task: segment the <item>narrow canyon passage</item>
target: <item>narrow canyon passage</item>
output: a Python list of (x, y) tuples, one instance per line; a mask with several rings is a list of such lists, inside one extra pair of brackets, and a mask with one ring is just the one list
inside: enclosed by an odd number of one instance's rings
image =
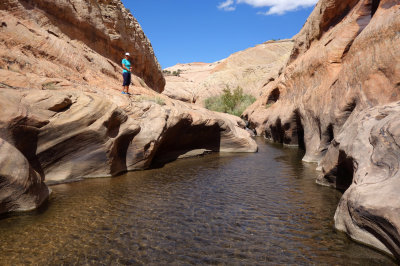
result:
[(195, 264), (229, 264), (240, 263), (252, 265), (259, 264), (336, 264), (343, 265), (396, 264), (389, 257), (352, 241), (345, 234), (334, 231), (333, 218), (341, 193), (336, 190), (320, 186), (315, 183), (316, 176), (315, 165), (302, 162), (303, 153), (299, 150), (269, 143), (258, 138), (259, 152), (254, 154), (212, 154), (204, 157), (180, 160), (166, 165), (162, 168), (138, 172), (132, 172), (117, 178), (96, 179), (50, 187), (53, 193), (48, 203), (36, 212), (0, 217), (0, 261), (5, 264), (29, 263), (38, 264), (162, 264), (168, 263)]

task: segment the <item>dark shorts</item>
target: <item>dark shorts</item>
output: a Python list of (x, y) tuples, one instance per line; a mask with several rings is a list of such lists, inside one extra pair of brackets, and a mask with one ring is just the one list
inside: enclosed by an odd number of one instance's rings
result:
[(127, 72), (124, 72), (123, 75), (123, 86), (129, 86), (131, 82), (131, 73)]

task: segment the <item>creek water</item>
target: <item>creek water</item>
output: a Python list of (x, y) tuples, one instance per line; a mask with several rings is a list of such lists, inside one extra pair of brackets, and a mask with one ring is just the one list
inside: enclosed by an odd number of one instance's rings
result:
[(395, 263), (390, 257), (352, 241), (345, 234), (335, 231), (333, 218), (341, 193), (336, 190), (316, 185), (316, 165), (301, 162), (303, 154), (300, 150), (267, 143), (262, 139), (257, 139), (260, 152), (253, 154), (213, 154), (202, 157), (175, 161), (161, 168), (138, 172), (132, 172), (120, 177), (88, 180), (77, 183), (65, 184), (52, 187), (53, 193), (47, 204), (35, 212), (0, 217), (0, 264), (111, 264), (115, 265), (138, 264), (246, 264), (250, 265), (267, 264), (391, 265)]

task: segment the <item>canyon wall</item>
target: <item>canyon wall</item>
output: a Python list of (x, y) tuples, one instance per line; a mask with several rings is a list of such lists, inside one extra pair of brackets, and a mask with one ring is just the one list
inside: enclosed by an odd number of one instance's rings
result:
[(335, 224), (338, 229), (347, 232), (352, 238), (391, 253), (400, 259), (400, 203), (396, 194), (400, 189), (397, 172), (400, 159), (398, 146), (399, 130), (397, 114), (399, 110), (400, 88), (400, 0), (352, 0), (348, 1), (330, 0), (320, 0), (316, 6), (300, 33), (294, 37), (295, 42), (288, 64), (278, 79), (265, 86), (263, 96), (245, 111), (243, 116), (257, 133), (278, 142), (290, 145), (298, 145), (306, 151), (303, 161), (318, 162), (321, 175), (316, 182), (346, 191), (338, 207), (335, 217)]
[[(119, 0), (92, 0), (88, 1), (76, 0), (36, 0), (32, 1), (20, 0), (5, 0), (0, 3), (0, 10), (4, 10), (2, 15), (7, 13), (15, 15), (21, 18), (19, 22), (21, 27), (25, 25), (34, 23), (43, 30), (51, 43), (55, 38), (66, 40), (83, 42), (87, 47), (88, 55), (86, 64), (93, 64), (97, 63), (91, 60), (90, 52), (93, 51), (109, 59), (119, 66), (125, 52), (130, 52), (132, 56), (134, 73), (145, 81), (149, 87), (160, 92), (164, 89), (165, 80), (161, 72), (161, 68), (156, 58), (150, 42), (143, 32), (138, 22)], [(66, 54), (67, 50), (63, 51), (61, 47), (56, 47), (57, 52), (62, 54), (64, 60), (71, 60), (70, 64), (75, 64), (74, 54)], [(24, 38), (25, 45), (36, 42), (26, 39), (30, 36), (25, 34), (19, 38)], [(33, 34), (34, 38), (39, 42), (40, 34)], [(41, 44), (50, 45), (42, 40)], [(12, 26), (3, 21), (8, 25), (3, 27)]]
[[(195, 106), (171, 99), (157, 92), (163, 91), (164, 79), (150, 44), (134, 18), (129, 14), (120, 1), (85, 1), (81, 0), (33, 1), (6, 0), (0, 4), (0, 213), (31, 210), (41, 205), (50, 196), (47, 185), (75, 181), (90, 177), (116, 176), (127, 171), (144, 169), (179, 158), (213, 152), (257, 152), (257, 145), (245, 128), (244, 122), (239, 118), (224, 114), (220, 114)], [(121, 95), (122, 73), (119, 60), (128, 49), (134, 56), (134, 74), (132, 78), (131, 95)]]

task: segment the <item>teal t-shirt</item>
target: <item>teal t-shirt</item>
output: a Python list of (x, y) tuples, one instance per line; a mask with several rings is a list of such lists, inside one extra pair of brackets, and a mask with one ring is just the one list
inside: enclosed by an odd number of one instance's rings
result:
[[(129, 69), (131, 66), (131, 64), (129, 60), (125, 59), (123, 59), (122, 62), (123, 65), (125, 65), (125, 67)], [(124, 74), (125, 72), (129, 73), (131, 72), (124, 69), (123, 70)]]

